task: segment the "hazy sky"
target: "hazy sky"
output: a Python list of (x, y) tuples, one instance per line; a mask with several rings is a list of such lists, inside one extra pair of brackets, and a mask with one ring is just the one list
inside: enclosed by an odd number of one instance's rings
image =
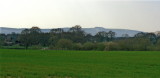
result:
[(160, 0), (0, 0), (0, 27), (7, 27), (26, 28), (34, 26), (38, 26), (41, 28), (51, 28), (66, 27), (70, 27), (76, 25), (80, 25), (85, 28), (88, 27), (97, 27), (114, 28), (129, 29), (147, 31), (149, 32), (154, 31), (159, 31), (160, 29)]

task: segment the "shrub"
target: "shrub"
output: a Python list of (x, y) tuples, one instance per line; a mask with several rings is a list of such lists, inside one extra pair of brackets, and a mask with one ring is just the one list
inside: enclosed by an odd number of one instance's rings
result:
[(95, 47), (96, 45), (96, 50), (100, 51), (104, 51), (105, 49), (105, 43), (96, 43)]
[(157, 42), (155, 49), (156, 51), (160, 51), (160, 38)]
[(106, 51), (119, 50), (119, 45), (117, 43), (113, 42), (108, 42), (106, 43), (105, 44), (105, 51)]
[(28, 48), (30, 49), (40, 49), (44, 48), (40, 45), (34, 45), (30, 47)]
[(91, 42), (86, 42), (85, 44), (84, 42), (83, 49), (86, 50), (94, 50), (96, 48), (95, 45)]
[(68, 49), (72, 49), (73, 43), (71, 40), (65, 39), (61, 39), (57, 42), (56, 46), (57, 48)]
[(74, 43), (73, 45), (73, 49), (76, 50), (82, 50), (83, 46), (81, 43)]
[(116, 42), (119, 46), (120, 51), (121, 50), (134, 51), (144, 51), (148, 50), (148, 47), (151, 46), (151, 43), (149, 39), (141, 38), (133, 38), (131, 39), (127, 39), (116, 41)]

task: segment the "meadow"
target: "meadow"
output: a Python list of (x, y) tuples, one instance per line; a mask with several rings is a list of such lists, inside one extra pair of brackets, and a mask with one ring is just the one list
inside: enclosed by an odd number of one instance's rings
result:
[(48, 50), (24, 50), (4, 49), (0, 49), (0, 78), (160, 78), (160, 52), (158, 51), (76, 51)]

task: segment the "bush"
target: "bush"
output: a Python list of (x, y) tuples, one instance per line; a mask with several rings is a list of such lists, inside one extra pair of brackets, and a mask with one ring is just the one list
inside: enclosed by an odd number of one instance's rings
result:
[(106, 51), (119, 50), (120, 49), (118, 44), (114, 42), (108, 42), (106, 43), (105, 44), (105, 51)]
[(40, 45), (34, 45), (30, 47), (28, 48), (30, 49), (42, 49), (44, 48)]
[(0, 49), (2, 49), (4, 47), (0, 45)]
[(82, 50), (83, 47), (81, 43), (74, 43), (73, 46), (73, 50)]
[(119, 46), (120, 50), (133, 51), (144, 51), (148, 50), (148, 47), (152, 45), (149, 39), (141, 38), (133, 38), (131, 39), (127, 39), (116, 41), (116, 42)]
[(100, 51), (104, 51), (105, 49), (105, 43), (96, 43), (95, 47), (96, 45), (96, 50)]
[(71, 40), (65, 39), (61, 39), (57, 42), (56, 46), (57, 48), (64, 49), (72, 49), (73, 43)]
[(84, 42), (83, 49), (86, 50), (93, 50), (97, 47), (92, 43), (90, 42), (86, 42), (85, 44)]
[(160, 51), (160, 38), (157, 42), (156, 47), (155, 45), (155, 50), (158, 51)]

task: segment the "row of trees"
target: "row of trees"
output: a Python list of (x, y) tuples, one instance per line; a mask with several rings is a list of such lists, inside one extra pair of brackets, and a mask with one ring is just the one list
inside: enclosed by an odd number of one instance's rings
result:
[(4, 35), (6, 34), (0, 34), (0, 45), (3, 46), (11, 46), (15, 45), (24, 46), (26, 50), (27, 49), (33, 46), (39, 49), (57, 49), (76, 50), (131, 50), (129, 51), (138, 50), (144, 50), (142, 51), (151, 50), (160, 50), (160, 33), (155, 34), (153, 33), (146, 33), (140, 32), (142, 33), (138, 33), (133, 37), (129, 37), (128, 34), (124, 34), (123, 37), (115, 37), (116, 33), (111, 31), (107, 32), (103, 31), (99, 32), (95, 35), (94, 36), (83, 31), (80, 25), (78, 25), (71, 27), (68, 31), (64, 31), (64, 30), (60, 28), (54, 29), (47, 33), (42, 32), (40, 28), (38, 27), (33, 27), (29, 29), (26, 29), (21, 32), (21, 34), (17, 34), (15, 33)]
[[(90, 34), (85, 33), (82, 29), (81, 26), (77, 25), (73, 27), (72, 27), (67, 31), (66, 32), (62, 29), (60, 28), (56, 29), (52, 29), (49, 33), (45, 33), (41, 32), (40, 28), (36, 27), (32, 27), (31, 29), (26, 29), (22, 31), (19, 37), (20, 39), (21, 44), (25, 46), (26, 48), (26, 50), (29, 46), (34, 45), (48, 46), (49, 45), (53, 47), (55, 46), (55, 47), (59, 45), (59, 44), (57, 45), (58, 42), (61, 41), (61, 43), (67, 42), (68, 39), (68, 42), (79, 43), (84, 44), (86, 42), (99, 42), (112, 41), (114, 39), (115, 35), (115, 33), (111, 31), (107, 32), (101, 31), (103, 32), (99, 32), (94, 36), (93, 36)], [(64, 45), (66, 45), (65, 43)]]

